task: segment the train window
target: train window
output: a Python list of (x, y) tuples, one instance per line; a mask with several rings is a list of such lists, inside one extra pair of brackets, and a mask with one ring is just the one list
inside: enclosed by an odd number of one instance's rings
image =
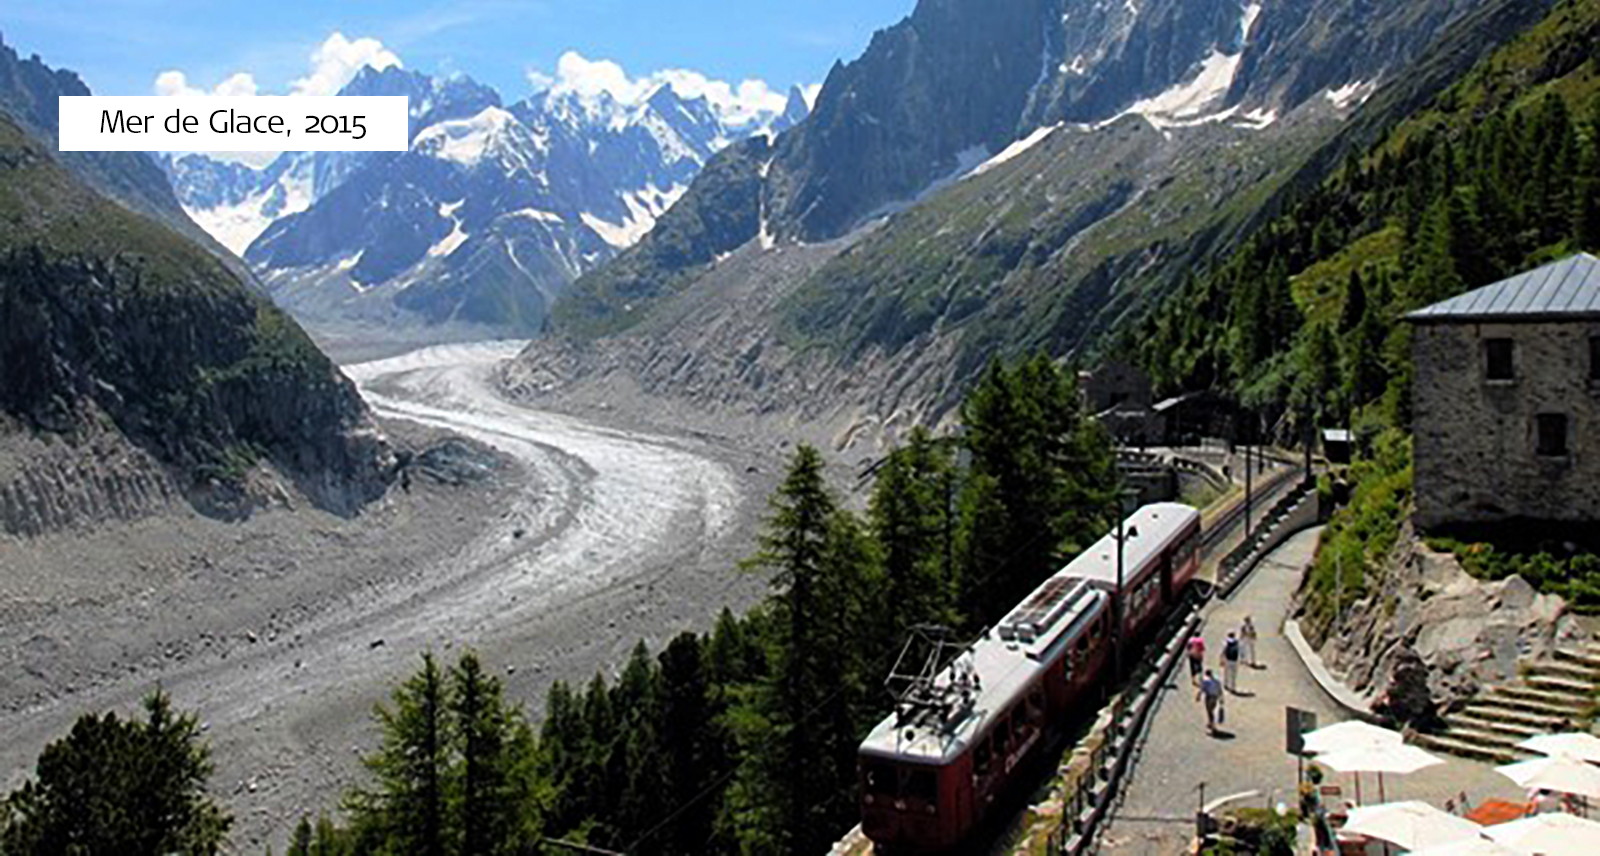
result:
[(891, 765), (883, 762), (869, 761), (864, 764), (864, 785), (867, 793), (890, 795), (894, 793), (896, 782), (896, 769)]
[(1028, 697), (1025, 703), (1025, 717), (1028, 722), (1034, 724), (1042, 723), (1044, 716), (1044, 701), (1042, 691), (1035, 689)]
[(991, 743), (987, 737), (979, 741), (974, 752), (974, 766), (975, 774), (979, 777), (987, 776), (990, 772), (992, 757)]
[(1082, 635), (1077, 639), (1076, 646), (1077, 652), (1081, 655), (1087, 653), (1089, 646), (1089, 641), (1088, 636)]
[(937, 779), (934, 773), (928, 770), (911, 770), (906, 778), (903, 794), (906, 798), (932, 804), (937, 803)]
[(999, 720), (993, 732), (994, 738), (999, 752), (1006, 752), (1012, 743), (1011, 730), (1011, 721), (1008, 716)]

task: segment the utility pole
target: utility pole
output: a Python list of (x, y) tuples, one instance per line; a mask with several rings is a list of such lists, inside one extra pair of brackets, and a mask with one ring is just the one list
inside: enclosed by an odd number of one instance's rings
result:
[(1114, 600), (1113, 685), (1123, 678), (1124, 594), (1124, 557), (1126, 540), (1131, 537), (1138, 537), (1137, 528), (1126, 529), (1126, 519), (1133, 509), (1139, 493), (1131, 489), (1125, 488), (1119, 492), (1119, 503), (1117, 528), (1114, 537), (1117, 543), (1116, 583)]
[(1245, 515), (1244, 524), (1245, 540), (1248, 541), (1252, 533), (1252, 525), (1251, 516), (1253, 495), (1252, 476), (1252, 461), (1251, 448), (1248, 443), (1249, 437), (1247, 432), (1244, 448), (1245, 466), (1245, 487), (1246, 491), (1245, 502)]

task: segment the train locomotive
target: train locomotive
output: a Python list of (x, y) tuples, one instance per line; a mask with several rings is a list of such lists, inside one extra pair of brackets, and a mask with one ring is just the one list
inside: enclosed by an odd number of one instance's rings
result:
[[(963, 844), (1013, 782), (1063, 736), (1064, 727), (1100, 699), (1100, 684), (1111, 668), (1117, 582), (1117, 533), (1112, 531), (1047, 580), (928, 681), (902, 696), (895, 712), (876, 725), (857, 752), (863, 833), (881, 850), (897, 852), (950, 852)], [(1144, 505), (1124, 522), (1122, 639), (1141, 640), (1184, 598), (1199, 569), (1200, 515), (1195, 509), (1175, 502)]]

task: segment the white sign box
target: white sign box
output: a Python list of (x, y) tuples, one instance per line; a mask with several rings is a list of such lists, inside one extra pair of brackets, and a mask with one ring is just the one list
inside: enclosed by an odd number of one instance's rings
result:
[(225, 152), (281, 151), (405, 151), (408, 147), (408, 99), (404, 96), (59, 96), (59, 151), (202, 151)]

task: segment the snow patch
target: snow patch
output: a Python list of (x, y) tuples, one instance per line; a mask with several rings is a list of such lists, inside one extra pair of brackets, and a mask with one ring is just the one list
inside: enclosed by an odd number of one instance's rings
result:
[(1338, 88), (1325, 91), (1324, 95), (1336, 109), (1343, 110), (1353, 106), (1358, 106), (1366, 100), (1374, 90), (1373, 81), (1355, 81)]
[(440, 216), (444, 218), (454, 218), (456, 212), (463, 205), (465, 200), (463, 199), (452, 203), (441, 203), (437, 209)]
[(968, 173), (973, 176), (980, 175), (997, 167), (1021, 155), (1041, 142), (1062, 126), (1056, 124), (1040, 127), (1025, 137), (1013, 142), (999, 153), (983, 162)]
[(526, 217), (537, 221), (555, 224), (565, 223), (564, 218), (553, 212), (532, 208), (525, 208), (509, 212), (501, 216), (512, 217)]
[(453, 225), (451, 233), (430, 248), (427, 253), (430, 258), (447, 257), (457, 250), (468, 238), (467, 233), (463, 230), (459, 219), (453, 219)]
[[(1129, 114), (1141, 115), (1155, 127), (1162, 130), (1227, 120), (1235, 115), (1237, 107), (1219, 109), (1234, 81), (1243, 56), (1243, 47), (1262, 11), (1261, 3), (1251, 3), (1243, 8), (1240, 24), (1238, 49), (1234, 54), (1215, 49), (1202, 62), (1194, 79), (1177, 84), (1154, 96), (1137, 101), (1122, 113), (1099, 125), (1109, 125)], [(1269, 113), (1258, 110), (1244, 116), (1253, 124), (1259, 124)]]
[(686, 185), (676, 184), (671, 188), (664, 190), (652, 185), (622, 194), (621, 200), (630, 212), (621, 223), (613, 223), (588, 212), (580, 213), (580, 219), (606, 243), (618, 249), (624, 249), (638, 242), (653, 228), (658, 218), (674, 204), (688, 189)]
[(1276, 110), (1263, 107), (1238, 116), (1235, 120), (1234, 124), (1255, 129), (1263, 129), (1274, 123), (1278, 119)]
[(1251, 32), (1262, 11), (1262, 4), (1253, 2), (1245, 7), (1240, 30), (1240, 40), (1241, 44), (1248, 41)]
[(1202, 117), (1227, 95), (1243, 54), (1228, 55), (1216, 50), (1204, 60), (1197, 76), (1186, 83), (1180, 83), (1157, 95), (1136, 102), (1123, 113), (1142, 115), (1157, 127), (1167, 127), (1194, 121)]
[[(309, 179), (294, 172), (286, 172), (278, 182), (261, 189), (236, 204), (218, 206), (207, 209), (185, 207), (185, 211), (204, 230), (234, 253), (242, 256), (251, 243), (277, 219), (309, 209), (313, 199), (312, 183)], [(265, 212), (281, 187), (282, 203), (271, 215)]]

